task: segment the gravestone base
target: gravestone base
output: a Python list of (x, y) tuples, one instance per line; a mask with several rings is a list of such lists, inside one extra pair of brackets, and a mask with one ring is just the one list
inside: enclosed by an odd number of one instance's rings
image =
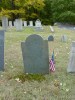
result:
[(34, 26), (32, 26), (28, 25), (29, 28), (34, 28)]
[(35, 27), (35, 30), (38, 31), (43, 31), (43, 27)]

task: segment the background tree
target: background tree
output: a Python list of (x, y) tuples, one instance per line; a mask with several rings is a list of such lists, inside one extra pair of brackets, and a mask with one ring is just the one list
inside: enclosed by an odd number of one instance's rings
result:
[(19, 10), (20, 8), (25, 12), (22, 14), (18, 14), (18, 17), (21, 17), (27, 20), (35, 20), (35, 19), (39, 18), (40, 11), (43, 9), (44, 5), (44, 0), (14, 0), (15, 8), (15, 9)]
[(69, 23), (74, 24), (75, 22), (75, 0), (52, 0), (51, 7), (53, 15), (53, 18), (55, 22), (56, 22), (56, 21)]
[[(16, 16), (15, 15), (22, 13), (24, 13), (22, 8), (16, 9), (15, 2), (15, 0), (2, 0), (0, 3), (0, 16), (6, 16), (12, 19), (14, 19), (12, 18)], [(13, 15), (14, 15), (14, 16), (13, 17)]]
[(52, 13), (51, 4), (51, 0), (44, 0), (44, 3), (45, 5), (42, 11), (41, 12), (41, 17), (40, 15), (42, 22), (43, 20), (43, 24), (48, 25), (49, 24), (53, 24)]
[(9, 20), (15, 20), (17, 18), (21, 18), (25, 20), (33, 20), (40, 19), (43, 23), (43, 24), (47, 25), (48, 24), (53, 24), (55, 22), (61, 22), (75, 24), (75, 0), (0, 0), (0, 16), (8, 16), (9, 18)]

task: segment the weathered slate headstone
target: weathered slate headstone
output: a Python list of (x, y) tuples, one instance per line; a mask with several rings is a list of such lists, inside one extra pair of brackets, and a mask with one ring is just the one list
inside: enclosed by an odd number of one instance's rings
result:
[(27, 25), (27, 21), (24, 21), (24, 27), (28, 26)]
[(54, 30), (52, 26), (50, 26), (50, 29), (53, 34), (54, 32)]
[(48, 38), (48, 41), (54, 41), (54, 38), (51, 34)]
[(17, 19), (14, 21), (16, 21), (15, 25), (16, 23), (16, 29), (17, 31), (21, 31), (22, 29), (22, 19)]
[(3, 71), (4, 69), (4, 31), (2, 30), (0, 30), (0, 71)]
[(75, 72), (75, 41), (73, 41), (71, 45), (71, 49), (70, 54), (69, 62), (67, 70), (67, 72)]
[(41, 36), (37, 35), (33, 34), (35, 35), (30, 35), (26, 40), (26, 41), (21, 43), (22, 51), (24, 66), (25, 70), (24, 68), (26, 74), (27, 73), (33, 73), (38, 74), (39, 73), (44, 74), (49, 73), (49, 62), (48, 47), (48, 41), (47, 40), (43, 40), (43, 38)]
[(61, 38), (62, 43), (63, 42), (67, 42), (67, 36), (66, 35), (62, 35)]
[(6, 31), (8, 27), (8, 18), (4, 16), (2, 18), (2, 27), (4, 31)]

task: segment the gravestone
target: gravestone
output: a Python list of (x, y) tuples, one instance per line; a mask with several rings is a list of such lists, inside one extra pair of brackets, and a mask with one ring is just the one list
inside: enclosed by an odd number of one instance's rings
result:
[(23, 30), (22, 29), (22, 19), (18, 19), (14, 20), (16, 21), (15, 25), (16, 23), (15, 27), (16, 25), (16, 30), (19, 31)]
[(2, 18), (2, 27), (4, 31), (6, 31), (8, 27), (8, 18), (4, 16)]
[(67, 72), (75, 72), (75, 41), (73, 41), (71, 45), (71, 49), (70, 54), (69, 62), (67, 70)]
[(54, 26), (57, 26), (59, 24), (56, 22), (55, 21)]
[(35, 23), (35, 29), (38, 31), (43, 30), (43, 28), (40, 20), (38, 18)]
[(29, 21), (29, 26), (32, 27), (33, 25), (33, 21)]
[(9, 21), (9, 27), (12, 28), (12, 21)]
[(51, 34), (48, 38), (48, 41), (54, 41), (54, 38)]
[(49, 73), (49, 62), (48, 47), (48, 41), (47, 40), (43, 40), (43, 39), (41, 36), (37, 35), (33, 34), (35, 35), (30, 35), (26, 40), (26, 41), (21, 43), (22, 52), (23, 58), (24, 67), (25, 73), (32, 73), (37, 74), (42, 73), (40, 74), (45, 74)]
[(50, 29), (53, 34), (54, 32), (54, 30), (52, 26), (50, 26)]
[(0, 71), (3, 71), (4, 69), (4, 31), (2, 30), (0, 30)]
[(61, 38), (62, 43), (63, 42), (67, 42), (67, 36), (66, 35), (62, 35)]
[(27, 25), (27, 21), (24, 21), (24, 27), (28, 26)]

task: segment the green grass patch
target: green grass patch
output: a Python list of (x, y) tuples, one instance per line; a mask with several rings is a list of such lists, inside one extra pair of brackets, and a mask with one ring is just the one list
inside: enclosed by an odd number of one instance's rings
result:
[(16, 76), (14, 76), (14, 79), (19, 79), (22, 83), (26, 81), (36, 81), (40, 82), (44, 80), (45, 80), (45, 76), (41, 74), (20, 74)]

